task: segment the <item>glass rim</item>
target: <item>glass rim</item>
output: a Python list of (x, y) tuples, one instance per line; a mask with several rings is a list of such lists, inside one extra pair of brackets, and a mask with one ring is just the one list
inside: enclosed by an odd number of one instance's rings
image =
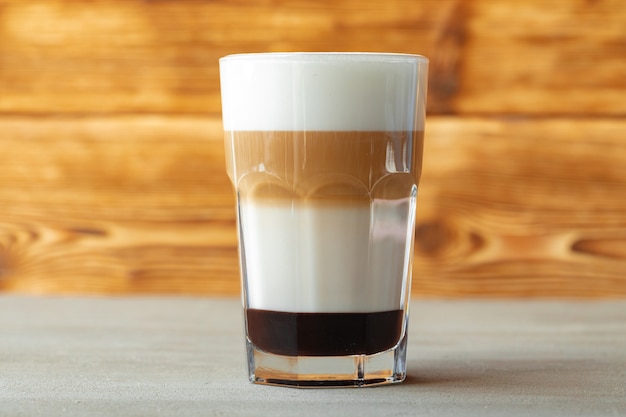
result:
[(239, 53), (231, 54), (221, 57), (218, 61), (264, 61), (269, 62), (273, 61), (284, 62), (302, 62), (311, 61), (315, 62), (330, 61), (345, 61), (388, 62), (417, 62), (423, 64), (428, 63), (429, 59), (423, 55), (406, 53), (380, 52), (258, 52), (254, 53)]

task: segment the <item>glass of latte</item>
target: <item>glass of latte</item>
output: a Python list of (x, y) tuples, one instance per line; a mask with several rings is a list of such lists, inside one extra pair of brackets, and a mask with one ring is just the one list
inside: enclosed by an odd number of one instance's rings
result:
[(227, 171), (235, 190), (241, 276), (249, 379), (256, 383), (304, 387), (347, 386), (367, 386), (404, 381), (406, 374), (406, 354), (416, 200), (422, 157), (428, 60), (420, 55), (361, 53), (263, 53), (231, 55), (220, 59), (222, 106)]

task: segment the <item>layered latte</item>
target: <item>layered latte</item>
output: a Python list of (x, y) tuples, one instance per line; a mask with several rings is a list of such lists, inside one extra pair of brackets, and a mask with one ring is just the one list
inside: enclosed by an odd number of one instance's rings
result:
[[(317, 65), (266, 61), (262, 63), (232, 62), (222, 78), (222, 89), (227, 89), (223, 104), (227, 170), (237, 194), (239, 239), (248, 339), (260, 350), (290, 356), (330, 356), (368, 354), (385, 351), (396, 345), (402, 336), (409, 292), (416, 195), (421, 170), (423, 114), (407, 114), (406, 108), (424, 108), (415, 104), (415, 65), (372, 61), (365, 66), (321, 56)], [(291, 83), (306, 86), (296, 90), (288, 88)]]

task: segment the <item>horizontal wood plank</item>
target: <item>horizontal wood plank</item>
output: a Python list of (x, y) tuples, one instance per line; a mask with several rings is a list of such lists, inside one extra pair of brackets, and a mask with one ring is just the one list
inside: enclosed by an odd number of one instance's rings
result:
[(123, 293), (136, 292), (231, 293), (238, 284), (233, 193), (225, 173), (221, 123), (217, 119), (134, 117), (103, 119), (18, 118), (0, 120), (0, 145), (4, 151), (0, 155), (0, 287), (27, 292), (86, 292)]
[[(31, 293), (146, 293), (237, 294), (239, 286), (233, 192), (225, 174), (221, 124), (217, 117), (116, 116), (83, 118), (7, 117), (0, 119), (0, 252), (0, 290)], [(622, 141), (626, 133), (626, 120), (514, 119), (431, 117), (427, 123), (424, 171), (420, 188), (414, 267), (414, 295), (425, 297), (494, 296), (626, 297), (626, 149)]]
[(560, 1), (531, 0), (522, 2), (506, 1), (474, 0), (471, 4), (464, 31), (465, 39), (459, 65), (459, 88), (452, 106), (458, 114), (474, 114), (522, 113), (538, 115), (626, 116), (626, 102), (623, 98), (626, 94), (626, 11), (621, 0), (604, 0), (592, 1), (582, 0)]
[[(0, 0), (0, 112), (11, 113), (155, 112), (162, 113), (218, 113), (220, 109), (218, 59), (226, 54), (246, 52), (287, 51), (380, 51), (431, 54), (437, 49), (445, 50), (438, 42), (454, 2), (450, 0), (429, 0), (418, 3), (408, 0), (373, 1), (351, 0), (294, 1), (266, 0), (255, 2), (203, 1), (144, 1), (108, 0), (86, 1), (38, 0), (27, 2)], [(437, 90), (432, 89), (433, 103), (437, 101)]]
[(218, 57), (231, 53), (277, 51), (387, 51), (421, 53), (431, 57), (429, 114), (489, 114), (512, 113), (626, 116), (626, 102), (622, 99), (626, 91), (626, 45), (625, 12), (619, 0), (498, 2), (484, 1), (460, 2), (451, 0), (414, 2), (405, 0), (374, 1), (334, 0), (285, 2), (274, 0), (255, 2), (136, 1), (102, 0), (92, 2), (51, 0), (22, 1), (0, 0), (0, 112), (9, 113), (211, 113), (220, 112)]
[(107, 0), (88, 1), (40, 0), (28, 1), (0, 0), (0, 112), (13, 114), (84, 113), (220, 113), (218, 58), (229, 53), (279, 51), (381, 51), (421, 53), (431, 58), (429, 114), (484, 114), (523, 113), (542, 115), (626, 115), (626, 59), (626, 11), (620, 0), (517, 1), (459, 0), (431, 0), (416, 2), (407, 0), (369, 1), (348, 0), (231, 2)]
[(423, 295), (454, 294), (472, 296), (562, 296), (583, 297), (626, 296), (626, 170), (625, 121), (605, 120), (574, 121), (570, 119), (474, 119), (454, 120), (434, 118), (428, 123), (423, 179), (419, 197), (414, 290)]

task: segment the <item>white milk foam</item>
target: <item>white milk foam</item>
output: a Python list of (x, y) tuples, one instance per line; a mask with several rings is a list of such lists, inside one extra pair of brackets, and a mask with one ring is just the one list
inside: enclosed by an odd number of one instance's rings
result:
[[(406, 131), (423, 130), (425, 93), (417, 89), (426, 87), (428, 59), (415, 55), (354, 53), (300, 53), (276, 54), (251, 54), (231, 55), (220, 59), (220, 66), (222, 97), (222, 111), (224, 130), (283, 131), (301, 130), (338, 131)], [(415, 108), (419, 109), (416, 115), (406, 110)]]

